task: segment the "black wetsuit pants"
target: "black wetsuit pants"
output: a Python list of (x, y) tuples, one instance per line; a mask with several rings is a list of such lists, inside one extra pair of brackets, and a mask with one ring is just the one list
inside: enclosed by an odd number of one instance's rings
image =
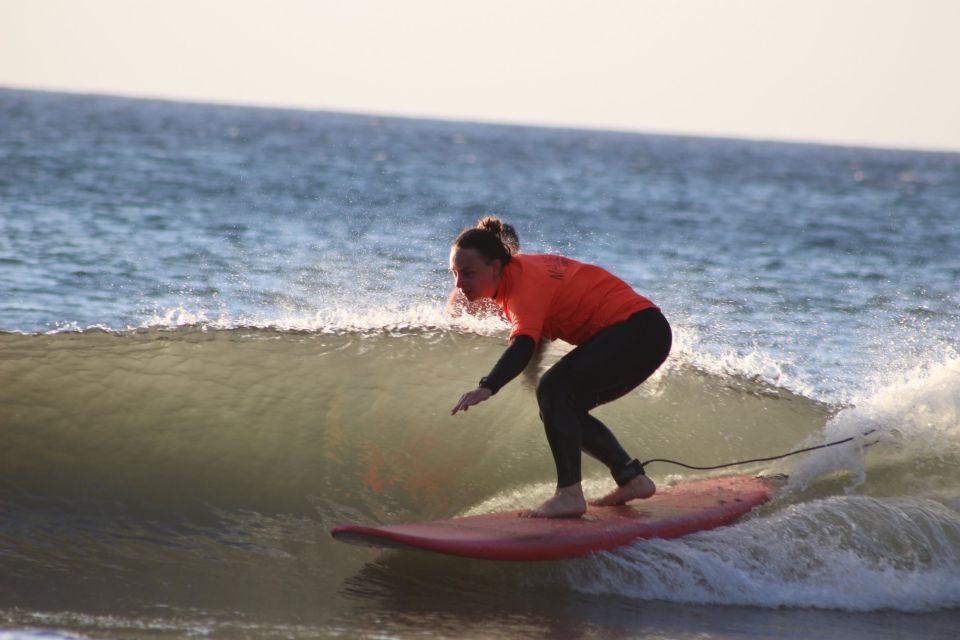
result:
[(641, 464), (629, 456), (613, 434), (602, 422), (589, 414), (593, 408), (621, 397), (635, 388), (654, 373), (667, 358), (672, 344), (672, 333), (668, 322), (658, 309), (652, 308), (637, 313), (626, 320), (602, 330), (588, 341), (569, 352), (543, 375), (537, 387), (537, 396), (541, 417), (558, 472), (558, 487), (565, 487), (581, 482), (581, 449), (607, 466), (618, 484), (622, 485), (643, 472)]

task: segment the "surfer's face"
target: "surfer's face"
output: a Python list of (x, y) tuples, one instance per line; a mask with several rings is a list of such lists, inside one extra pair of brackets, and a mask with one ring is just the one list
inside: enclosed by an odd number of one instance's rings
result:
[(454, 246), (451, 250), (450, 259), (450, 268), (455, 280), (455, 286), (468, 300), (472, 302), (482, 298), (492, 298), (496, 292), (502, 273), (502, 262), (498, 259), (487, 262), (482, 255), (474, 249), (465, 249)]

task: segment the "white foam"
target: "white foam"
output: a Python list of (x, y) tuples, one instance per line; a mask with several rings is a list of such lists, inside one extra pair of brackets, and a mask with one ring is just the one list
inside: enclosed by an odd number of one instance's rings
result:
[(24, 629), (20, 630), (0, 630), (0, 640), (78, 640), (88, 637), (72, 633), (60, 631), (54, 631)]
[(729, 376), (760, 381), (771, 386), (785, 389), (807, 397), (814, 397), (814, 388), (798, 375), (789, 371), (795, 368), (795, 363), (773, 356), (755, 345), (750, 350), (739, 350), (731, 348), (714, 348), (703, 343), (699, 331), (695, 328), (675, 325), (673, 348), (671, 354), (672, 363), (689, 365), (718, 376)]
[[(822, 442), (854, 437), (854, 441), (804, 458), (790, 468), (791, 483), (804, 487), (815, 478), (834, 471), (846, 471), (855, 478), (855, 486), (866, 481), (866, 445), (880, 443), (883, 447), (885, 459), (889, 462), (895, 458), (913, 463), (921, 459), (948, 460), (960, 458), (960, 357), (951, 351), (940, 362), (924, 364), (895, 374), (894, 379), (874, 386), (873, 390), (853, 406), (841, 411), (828, 422), (822, 435), (815, 439)], [(810, 439), (807, 445), (820, 443)]]
[(870, 396), (857, 403), (857, 408), (878, 422), (887, 425), (901, 436), (915, 440), (914, 445), (925, 445), (929, 452), (935, 455), (945, 447), (955, 447), (960, 444), (960, 355), (949, 350), (941, 361), (928, 362), (894, 374), (891, 380), (877, 386)]
[(749, 519), (733, 526), (671, 540), (647, 540), (617, 551), (602, 554), (568, 567), (568, 579), (574, 589), (594, 594), (612, 594), (646, 600), (664, 600), (686, 603), (744, 605), (768, 607), (810, 607), (856, 611), (891, 609), (906, 611), (927, 611), (960, 606), (960, 514), (938, 502), (926, 500), (883, 500), (861, 497), (836, 497), (790, 507), (768, 517)]
[(285, 314), (257, 315), (234, 315), (227, 308), (222, 308), (213, 313), (204, 309), (195, 309), (183, 304), (154, 312), (141, 324), (140, 328), (162, 327), (169, 328), (192, 326), (214, 329), (229, 329), (241, 327), (265, 328), (292, 331), (331, 333), (407, 330), (418, 329), (447, 329), (486, 335), (505, 334), (506, 324), (497, 317), (479, 318), (467, 315), (455, 318), (446, 315), (442, 306), (429, 303), (396, 304), (392, 304), (362, 308), (335, 306), (311, 312), (298, 311)]

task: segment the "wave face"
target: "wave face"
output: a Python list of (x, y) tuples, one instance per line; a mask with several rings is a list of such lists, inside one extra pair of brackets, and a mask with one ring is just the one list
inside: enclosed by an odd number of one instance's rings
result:
[[(554, 475), (532, 393), (538, 375), (565, 351), (550, 344), (520, 379), (475, 410), (451, 418), (449, 408), (486, 370), (502, 350), (502, 339), (440, 327), (321, 331), (189, 326), (124, 332), (90, 331), (41, 335), (0, 334), (0, 418), (5, 446), (0, 451), (0, 523), (0, 591), (10, 603), (35, 607), (94, 607), (107, 598), (137, 603), (150, 596), (214, 607), (228, 596), (261, 608), (268, 593), (311, 593), (327, 599), (341, 596), (370, 552), (332, 543), (324, 531), (337, 522), (387, 522), (520, 507), (550, 493)], [(960, 426), (960, 365), (955, 358), (912, 372), (856, 406), (830, 406), (755, 378), (702, 368), (681, 350), (667, 367), (630, 396), (597, 411), (634, 455), (706, 465), (765, 456), (848, 436), (859, 436), (847, 444), (770, 463), (740, 467), (741, 472), (787, 473), (792, 479), (778, 499), (733, 527), (630, 547), (550, 569), (523, 570), (466, 563), (453, 571), (476, 588), (498, 591), (506, 584), (534, 584), (642, 600), (872, 610), (930, 611), (960, 606)], [(387, 572), (372, 579), (379, 589), (432, 580), (452, 567), (431, 561), (410, 564), (400, 555), (403, 577)], [(648, 471), (661, 484), (701, 475), (657, 462)], [(598, 493), (609, 482), (604, 469), (587, 461), (585, 490)]]
[[(216, 330), (188, 328), (117, 333), (98, 331), (44, 335), (4, 335), (4, 415), (8, 445), (2, 455), (9, 486), (18, 486), (24, 495), (84, 499), (145, 501), (158, 507), (213, 506), (302, 514), (325, 513), (379, 518), (449, 513), (505, 487), (522, 486), (551, 477), (552, 465), (531, 393), (538, 374), (565, 351), (552, 345), (521, 378), (480, 409), (451, 418), (449, 410), (465, 389), (472, 388), (503, 349), (500, 339), (442, 329), (407, 329), (390, 332), (305, 333), (263, 329)], [(746, 380), (734, 381), (681, 365), (654, 379), (627, 400), (600, 409), (600, 414), (618, 427), (638, 457), (727, 458), (786, 448), (823, 423), (828, 409), (799, 396)], [(754, 428), (731, 439), (732, 425), (750, 426)]]

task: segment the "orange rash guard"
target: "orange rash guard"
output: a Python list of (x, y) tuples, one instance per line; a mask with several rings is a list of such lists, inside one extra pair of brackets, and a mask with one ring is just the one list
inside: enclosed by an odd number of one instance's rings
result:
[(656, 306), (653, 302), (635, 292), (628, 284), (602, 268), (556, 255), (519, 254), (512, 257), (505, 267), (494, 300), (513, 327), (509, 339), (522, 335), (530, 336), (537, 344), (542, 337), (563, 340), (574, 345), (583, 344), (599, 331), (629, 318), (633, 314)]

